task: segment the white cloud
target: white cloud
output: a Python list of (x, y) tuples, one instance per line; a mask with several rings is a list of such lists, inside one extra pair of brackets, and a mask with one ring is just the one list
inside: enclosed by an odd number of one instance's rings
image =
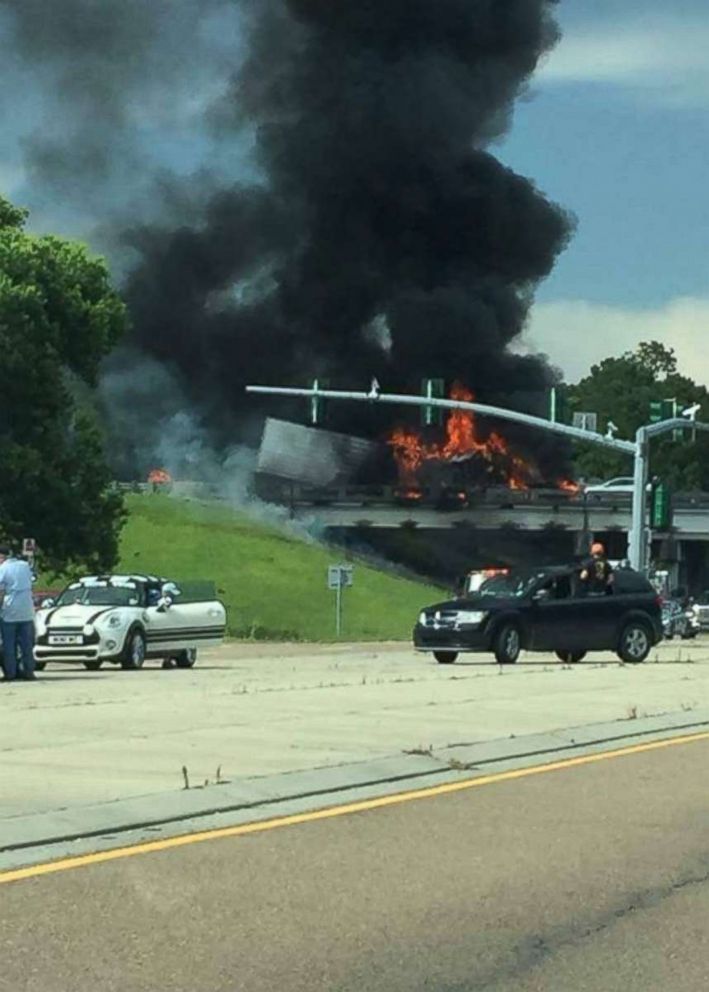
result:
[(709, 107), (709, 18), (691, 21), (685, 18), (655, 17), (638, 22), (607, 23), (568, 30), (557, 47), (543, 64), (536, 78), (539, 84), (592, 83), (614, 84), (640, 96), (651, 97), (654, 101), (674, 106)]
[(636, 309), (616, 307), (579, 300), (563, 300), (537, 304), (519, 350), (526, 352), (542, 352), (548, 355), (551, 362), (563, 370), (568, 381), (576, 381), (589, 372), (592, 364), (635, 348), (642, 341), (657, 340), (674, 349), (677, 355), (681, 372), (703, 384), (709, 385), (709, 297), (682, 297), (671, 301), (659, 309)]

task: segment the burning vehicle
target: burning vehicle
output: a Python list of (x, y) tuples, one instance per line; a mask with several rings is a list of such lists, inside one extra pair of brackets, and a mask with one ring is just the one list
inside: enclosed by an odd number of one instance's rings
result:
[[(391, 449), (398, 469), (400, 485), (404, 492), (417, 492), (421, 472), (430, 464), (468, 467), (468, 472), (459, 474), (474, 478), (478, 484), (501, 482), (513, 490), (527, 490), (535, 475), (533, 467), (520, 456), (514, 453), (505, 439), (494, 430), (483, 435), (473, 412), (454, 409), (447, 418), (444, 440), (426, 442), (420, 432), (403, 428), (395, 429), (390, 435), (387, 442)], [(475, 395), (460, 384), (454, 384), (450, 399), (472, 402)]]
[[(541, 468), (528, 456), (524, 457), (499, 431), (482, 429), (473, 411), (453, 410), (447, 416), (443, 438), (425, 438), (421, 431), (399, 426), (388, 434), (387, 443), (393, 455), (398, 475), (400, 497), (413, 501), (420, 500), (424, 484), (432, 479), (443, 485), (450, 501), (458, 505), (466, 504), (468, 490), (500, 486), (514, 492), (525, 492), (536, 486), (551, 485), (570, 496), (577, 496), (582, 490), (578, 484), (564, 477), (556, 477), (550, 484)], [(463, 402), (474, 402), (475, 395), (461, 383), (454, 383), (449, 398)]]

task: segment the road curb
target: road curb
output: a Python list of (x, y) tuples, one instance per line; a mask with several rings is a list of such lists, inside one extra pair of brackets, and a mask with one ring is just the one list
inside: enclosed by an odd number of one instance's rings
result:
[[(709, 711), (696, 711), (690, 717), (686, 712), (557, 730), (548, 733), (482, 742), (456, 743), (433, 752), (423, 751), (404, 753), (379, 760), (241, 780), (205, 790), (193, 789), (16, 818), (0, 822), (0, 855), (8, 855), (134, 832), (176, 828), (212, 817), (225, 817), (247, 813), (273, 815), (273, 807), (295, 802), (322, 806), (321, 800), (338, 796), (350, 797), (359, 790), (398, 791), (391, 787), (427, 779), (437, 782), (489, 773), (490, 766), (517, 767), (543, 759), (606, 750), (608, 746), (651, 738), (664, 739), (709, 727)], [(220, 788), (221, 801), (216, 802), (213, 789)]]

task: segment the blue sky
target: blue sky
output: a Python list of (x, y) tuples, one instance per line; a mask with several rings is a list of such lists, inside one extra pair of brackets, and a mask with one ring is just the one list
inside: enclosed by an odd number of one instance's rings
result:
[[(522, 349), (543, 351), (574, 381), (599, 359), (635, 346), (642, 339), (659, 338), (677, 350), (683, 370), (709, 383), (709, 2), (701, 0), (561, 0), (557, 11), (564, 37), (532, 82), (529, 93), (517, 106), (511, 133), (493, 150), (509, 165), (534, 179), (542, 190), (578, 215), (578, 231), (551, 278), (541, 287)], [(31, 81), (37, 82), (36, 68), (16, 65), (6, 57), (3, 73), (12, 100), (0, 105), (0, 129), (5, 138), (0, 155), (0, 189), (33, 207), (35, 228), (54, 228), (65, 234), (82, 234), (95, 218), (96, 202), (87, 197), (83, 210), (56, 197), (39, 196), (23, 174), (20, 136), (40, 119)], [(156, 157), (182, 169), (194, 166), (186, 150), (195, 147), (188, 130), (168, 140), (158, 124), (152, 144)], [(197, 44), (185, 57), (193, 59), (207, 103), (217, 75), (208, 75)], [(198, 120), (202, 104), (199, 89), (178, 102)], [(233, 23), (225, 36), (225, 63), (232, 55), (236, 29)], [(238, 156), (222, 165), (226, 172), (245, 168)], [(96, 200), (109, 208), (98, 190)], [(154, 124), (143, 118), (140, 127)]]
[(649, 0), (562, 0), (558, 13), (565, 37), (535, 78), (528, 98), (518, 106), (512, 131), (497, 153), (516, 169), (534, 178), (542, 189), (578, 215), (578, 232), (554, 273), (540, 290), (528, 337), (529, 347), (543, 349), (574, 378), (584, 373), (591, 362), (633, 346), (641, 340), (656, 336), (677, 349), (683, 369), (707, 383), (709, 376), (709, 4), (695, 0), (680, 0), (672, 4)]

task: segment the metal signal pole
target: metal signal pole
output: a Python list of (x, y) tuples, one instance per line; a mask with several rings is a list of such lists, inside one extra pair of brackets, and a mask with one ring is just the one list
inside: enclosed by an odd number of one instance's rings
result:
[(650, 439), (674, 431), (709, 431), (709, 424), (681, 418), (674, 418), (640, 427), (636, 433), (635, 447), (633, 498), (632, 503), (632, 524), (629, 539), (629, 556), (632, 567), (641, 572), (648, 571), (648, 542), (646, 529), (647, 509), (647, 490), (649, 470)]

